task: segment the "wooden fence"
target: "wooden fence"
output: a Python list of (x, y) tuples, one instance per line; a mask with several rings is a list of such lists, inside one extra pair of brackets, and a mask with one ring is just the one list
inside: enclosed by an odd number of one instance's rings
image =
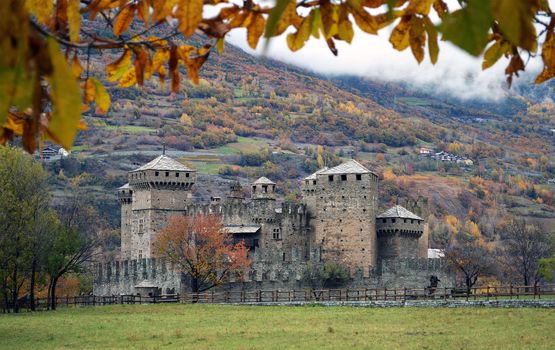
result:
[[(386, 288), (368, 289), (333, 289), (311, 290), (267, 290), (245, 291), (211, 291), (200, 293), (170, 294), (150, 296), (130, 295), (108, 296), (83, 296), (61, 297), (57, 298), (57, 307), (110, 305), (119, 304), (147, 304), (170, 303), (263, 303), (311, 302), (328, 301), (389, 301), (457, 299), (462, 300), (518, 299), (523, 298), (535, 299), (548, 298), (555, 298), (555, 284), (528, 286), (511, 285), (507, 286), (497, 286), (475, 287), (468, 292), (464, 289), (456, 288), (400, 288), (390, 289)], [(45, 309), (47, 305), (46, 299), (37, 299), (38, 309)], [(23, 309), (29, 305), (22, 305)]]

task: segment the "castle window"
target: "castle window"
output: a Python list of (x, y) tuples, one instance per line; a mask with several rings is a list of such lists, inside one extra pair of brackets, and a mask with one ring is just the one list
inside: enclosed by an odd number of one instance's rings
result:
[(348, 175), (344, 174), (342, 175), (341, 176), (341, 180), (343, 181), (347, 181), (347, 176)]
[[(407, 219), (404, 219), (404, 223), (407, 223)], [(411, 223), (414, 223), (412, 221), (411, 219)]]
[(169, 172), (165, 172), (165, 176), (168, 177), (169, 176)]
[(395, 223), (396, 221), (396, 219), (394, 217), (392, 220), (392, 223)]
[(267, 193), (268, 191), (268, 186), (266, 185), (262, 185), (262, 189), (264, 193)]
[(256, 192), (256, 186), (252, 186), (252, 191), (255, 192)]
[(387, 221), (387, 219), (382, 219), (382, 223), (386, 223)]
[(334, 176), (333, 175), (329, 175), (328, 177), (328, 181), (331, 182), (335, 181), (334, 180)]
[(358, 181), (362, 180), (362, 175), (360, 174), (356, 174), (356, 180)]
[(274, 228), (273, 231), (273, 239), (276, 240), (281, 240), (281, 233), (280, 228)]
[(179, 177), (179, 173), (175, 173), (175, 177)]
[(142, 259), (143, 258), (143, 254), (142, 250), (139, 250), (138, 253), (138, 259)]
[(316, 180), (313, 180), (313, 185), (316, 185)]
[(411, 219), (411, 224), (415, 223), (413, 222), (415, 221)]
[(309, 180), (306, 180), (305, 183), (307, 185), (309, 185)]
[(159, 176), (159, 172), (157, 170), (155, 173), (155, 176)]
[(285, 251), (282, 255), (282, 260), (285, 261), (286, 257)]
[(186, 177), (189, 177), (190, 174), (188, 173), (186, 173)]
[(140, 234), (142, 234), (144, 230), (144, 219), (139, 219), (138, 232)]

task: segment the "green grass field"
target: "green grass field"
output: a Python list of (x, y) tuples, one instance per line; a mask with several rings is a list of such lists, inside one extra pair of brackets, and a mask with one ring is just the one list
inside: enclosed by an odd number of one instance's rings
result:
[(18, 315), (0, 315), (0, 349), (112, 349), (123, 348), (146, 349), (222, 349), (332, 349), (347, 348), (392, 349), (404, 348), (411, 349), (520, 349), (525, 348), (552, 349), (555, 342), (555, 312), (549, 309), (433, 308), (394, 308), (388, 309), (341, 307), (280, 307), (197, 305), (118, 305), (92, 308), (61, 309), (55, 312), (25, 313)]

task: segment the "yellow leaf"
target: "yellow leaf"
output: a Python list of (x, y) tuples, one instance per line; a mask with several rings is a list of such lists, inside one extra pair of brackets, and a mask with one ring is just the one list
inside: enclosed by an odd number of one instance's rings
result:
[(279, 36), (292, 24), (296, 21), (298, 16), (296, 12), (296, 0), (277, 0), (276, 5), (272, 9), (269, 16), (266, 24), (265, 33), (265, 37)]
[(431, 6), (436, 1), (434, 0), (411, 0), (408, 6), (405, 11), (405, 13), (410, 14), (421, 14), (426, 16), (429, 14)]
[(147, 0), (140, 0), (140, 4), (139, 2), (137, 6), (138, 16), (139, 20), (140, 19), (144, 22), (145, 26), (148, 26), (150, 14), (150, 8), (148, 3)]
[(115, 21), (113, 30), (115, 35), (119, 36), (128, 29), (134, 17), (135, 11), (135, 6), (131, 5), (128, 5), (120, 12)]
[(131, 60), (132, 54), (130, 50), (126, 49), (120, 58), (106, 66), (106, 70), (108, 74), (108, 80), (112, 82), (119, 80), (128, 69), (129, 65), (131, 64)]
[(124, 72), (118, 84), (119, 87), (129, 87), (135, 85), (137, 82), (136, 76), (136, 72), (134, 67), (130, 67), (126, 72)]
[(429, 18), (430, 17), (425, 16), (424, 19), (425, 28), (428, 36), (428, 49), (430, 57), (431, 63), (434, 64), (437, 62), (439, 51), (438, 40), (437, 35), (437, 31), (434, 25)]
[(535, 51), (536, 47), (536, 31), (533, 23), (535, 12), (535, 7), (530, 0), (492, 0), (492, 11), (501, 31), (508, 41), (529, 51)]
[(409, 33), (409, 39), (411, 50), (418, 63), (421, 63), (424, 57), (424, 49), (426, 37), (425, 34), (424, 24), (422, 19), (416, 16), (412, 16), (410, 28)]
[(339, 38), (349, 43), (351, 42), (354, 35), (352, 24), (349, 19), (348, 5), (345, 3), (339, 6), (338, 25), (338, 34)]
[[(542, 57), (544, 65), (544, 69), (542, 71), (538, 76), (535, 81), (536, 84), (539, 84), (552, 78), (555, 77), (555, 36), (553, 29), (547, 33), (546, 40), (543, 45), (542, 50)], [(555, 19), (552, 19), (553, 23), (555, 23)]]
[(377, 34), (378, 29), (378, 25), (375, 18), (362, 7), (358, 1), (354, 0), (348, 0), (347, 3), (348, 6), (357, 26), (362, 30), (367, 33), (372, 34)]
[(171, 14), (174, 7), (178, 2), (178, 0), (158, 0), (152, 2), (153, 8), (153, 22), (157, 22), (163, 19)]
[(258, 42), (264, 31), (265, 23), (264, 17), (258, 13), (252, 13), (252, 18), (247, 28), (247, 40), (250, 47), (254, 49), (257, 47)]
[(70, 41), (75, 42), (79, 42), (79, 35), (81, 22), (80, 5), (80, 0), (68, 0), (67, 15), (69, 27), (69, 31)]
[(322, 24), (323, 32), (326, 39), (330, 38), (338, 33), (339, 6), (333, 4), (329, 1), (326, 0), (321, 3), (320, 9)]
[(77, 53), (75, 53), (72, 60), (72, 70), (73, 74), (76, 79), (79, 79), (83, 70), (83, 68), (80, 63), (78, 58)]
[(300, 26), (297, 31), (298, 32), (292, 33), (287, 35), (287, 42), (289, 47), (291, 51), (296, 51), (303, 47), (305, 42), (309, 39), (311, 32), (311, 24), (313, 23), (314, 11), (312, 11), (308, 16), (304, 18)]
[(163, 64), (169, 60), (170, 55), (168, 50), (166, 49), (162, 49), (164, 50), (159, 50), (154, 54), (152, 66), (152, 71), (157, 73), (162, 66), (163, 68)]
[(50, 0), (27, 0), (26, 3), (29, 12), (31, 12), (37, 19), (40, 23), (44, 25), (48, 25), (51, 19), (54, 5), (54, 1)]
[(111, 102), (110, 97), (102, 83), (95, 78), (91, 77), (89, 79), (94, 87), (95, 91), (95, 100), (97, 108), (103, 113), (107, 112), (110, 106)]
[(51, 92), (53, 109), (53, 113), (48, 125), (48, 129), (50, 133), (55, 139), (54, 141), (58, 143), (67, 149), (70, 149), (74, 140), (80, 120), (81, 116), (80, 112), (81, 102), (79, 86), (73, 76), (72, 72), (60, 50), (59, 46), (55, 40), (56, 39), (48, 38), (48, 50), (53, 70), (51, 75), (48, 80), (51, 88)]
[(498, 40), (492, 45), (488, 48), (486, 50), (484, 54), (484, 59), (482, 65), (482, 69), (484, 70), (490, 67), (496, 63), (503, 54), (502, 45), (500, 40)]
[(96, 91), (94, 85), (91, 81), (92, 78), (87, 78), (84, 83), (83, 88), (84, 99), (86, 103), (90, 103), (94, 101)]
[(176, 17), (179, 21), (179, 30), (186, 36), (190, 36), (194, 34), (198, 26), (202, 20), (203, 6), (203, 0), (180, 0), (176, 12)]
[(390, 37), (390, 41), (394, 48), (400, 51), (402, 51), (409, 46), (410, 30), (410, 24), (411, 16), (403, 16), (401, 20), (397, 26), (393, 30)]

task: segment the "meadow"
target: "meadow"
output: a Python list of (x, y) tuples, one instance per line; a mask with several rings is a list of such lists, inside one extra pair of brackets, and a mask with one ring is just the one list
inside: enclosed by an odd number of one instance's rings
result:
[(0, 349), (117, 349), (121, 348), (140, 349), (307, 349), (368, 348), (375, 349), (514, 349), (519, 348), (552, 349), (554, 342), (555, 311), (549, 309), (437, 308), (396, 308), (384, 309), (370, 308), (306, 306), (300, 307), (195, 305), (121, 305), (98, 307), (61, 309), (54, 312), (23, 313), (0, 316)]

